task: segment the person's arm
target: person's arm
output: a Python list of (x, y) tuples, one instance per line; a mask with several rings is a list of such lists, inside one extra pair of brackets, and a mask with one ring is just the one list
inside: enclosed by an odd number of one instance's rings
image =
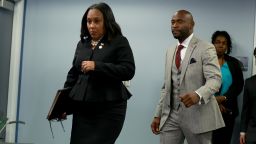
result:
[(72, 65), (72, 66), (69, 71), (67, 75), (66, 80), (64, 84), (64, 88), (71, 87), (73, 87), (75, 84), (78, 78), (79, 73), (81, 73), (81, 71), (77, 69), (76, 65), (75, 67), (75, 63), (78, 53), (78, 51), (77, 50), (79, 46), (81, 43), (79, 42), (76, 49), (73, 60)]
[(202, 97), (201, 99), (201, 103), (203, 104), (207, 104), (209, 101), (210, 97), (214, 95), (214, 93), (218, 92), (221, 85), (221, 74), (217, 56), (216, 53), (216, 51), (213, 45), (210, 45), (202, 54), (203, 72), (204, 76), (206, 81), (205, 84), (195, 91)]
[(246, 144), (246, 133), (244, 132), (240, 132), (240, 139), (239, 137), (240, 141), (240, 144)]
[(244, 80), (242, 70), (240, 66), (240, 63), (235, 59), (231, 59), (231, 61), (227, 63), (230, 63), (229, 66), (232, 76), (232, 83), (230, 87), (226, 93), (223, 95), (226, 96), (229, 100), (234, 96), (232, 95), (237, 95), (234, 97), (237, 97), (241, 92), (243, 88), (244, 84)]
[[(165, 81), (161, 89), (160, 98), (158, 104), (157, 104), (153, 120), (151, 124), (151, 129), (154, 134), (159, 134), (160, 130), (159, 125), (160, 127), (160, 123), (162, 110), (164, 99), (166, 96), (166, 86)], [(169, 65), (168, 58), (168, 51), (171, 49), (168, 49), (166, 53), (165, 60), (165, 66), (164, 81), (168, 78), (167, 77), (168, 69), (166, 69), (167, 65), (168, 63)]]
[(95, 61), (95, 67), (94, 72), (101, 73), (106, 76), (114, 80), (119, 80), (123, 81), (132, 79), (135, 73), (135, 64), (133, 54), (130, 46), (128, 41), (125, 37), (121, 36), (117, 38), (112, 40), (112, 46), (114, 46), (116, 50), (115, 52), (117, 52), (112, 56), (116, 56), (116, 58), (114, 62), (109, 62)]
[(240, 130), (241, 132), (245, 132), (246, 134), (249, 120), (248, 111), (249, 113), (249, 100), (248, 85), (248, 80), (246, 80), (245, 83), (244, 87), (243, 102), (242, 110), (241, 115), (241, 119)]
[(151, 124), (151, 129), (154, 134), (159, 134), (160, 130), (159, 126), (160, 126), (161, 115), (162, 111), (162, 107), (164, 98), (166, 95), (165, 84), (164, 84), (161, 90), (160, 98), (156, 108), (153, 120)]
[(232, 75), (232, 83), (227, 92), (224, 94), (222, 95), (225, 96), (227, 98), (224, 102), (223, 100), (223, 105), (230, 111), (236, 115), (238, 114), (237, 99), (238, 95), (240, 94), (242, 90), (244, 85), (244, 81), (243, 76), (242, 69), (241, 69), (239, 61), (234, 58), (230, 58), (229, 62), (227, 59), (227, 62), (231, 73)]
[(157, 135), (158, 134), (160, 133), (159, 127), (161, 118), (159, 117), (154, 117), (154, 118), (151, 124), (151, 129), (153, 133)]

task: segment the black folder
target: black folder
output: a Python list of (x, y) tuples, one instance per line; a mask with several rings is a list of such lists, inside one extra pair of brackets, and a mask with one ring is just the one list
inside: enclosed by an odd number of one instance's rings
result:
[(69, 97), (69, 94), (72, 88), (68, 87), (69, 88), (65, 88), (57, 90), (57, 93), (52, 104), (47, 116), (47, 118), (49, 121), (54, 120), (61, 121), (67, 118), (62, 116), (64, 115), (63, 114), (69, 115), (72, 114), (73, 102), (72, 98)]

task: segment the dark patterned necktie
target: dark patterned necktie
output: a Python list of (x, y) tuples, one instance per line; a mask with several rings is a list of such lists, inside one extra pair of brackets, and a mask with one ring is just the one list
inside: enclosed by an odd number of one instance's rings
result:
[(183, 47), (184, 49), (184, 46), (183, 45), (179, 45), (176, 53), (175, 63), (178, 70), (180, 68), (181, 58), (181, 51)]

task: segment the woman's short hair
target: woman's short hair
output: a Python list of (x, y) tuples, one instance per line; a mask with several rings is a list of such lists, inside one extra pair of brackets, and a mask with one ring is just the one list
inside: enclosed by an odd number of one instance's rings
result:
[(118, 35), (122, 35), (121, 29), (117, 22), (116, 23), (114, 15), (113, 13), (110, 7), (110, 6), (105, 3), (98, 3), (90, 6), (86, 11), (83, 16), (81, 24), (81, 28), (80, 37), (83, 43), (86, 37), (91, 38), (91, 37), (88, 30), (87, 25), (87, 17), (89, 10), (93, 9), (97, 9), (98, 10), (103, 14), (104, 24), (104, 25), (106, 32), (105, 36), (107, 36), (107, 39), (110, 40), (116, 36)]
[(225, 31), (215, 31), (212, 36), (212, 44), (214, 44), (216, 39), (218, 36), (222, 36), (226, 38), (227, 40), (227, 54), (231, 54), (230, 53), (232, 50), (232, 43), (230, 35)]

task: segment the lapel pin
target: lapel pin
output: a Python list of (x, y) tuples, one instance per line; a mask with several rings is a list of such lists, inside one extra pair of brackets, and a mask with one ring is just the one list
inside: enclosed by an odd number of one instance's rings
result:
[(101, 43), (99, 47), (99, 49), (102, 49), (104, 45), (104, 43)]

